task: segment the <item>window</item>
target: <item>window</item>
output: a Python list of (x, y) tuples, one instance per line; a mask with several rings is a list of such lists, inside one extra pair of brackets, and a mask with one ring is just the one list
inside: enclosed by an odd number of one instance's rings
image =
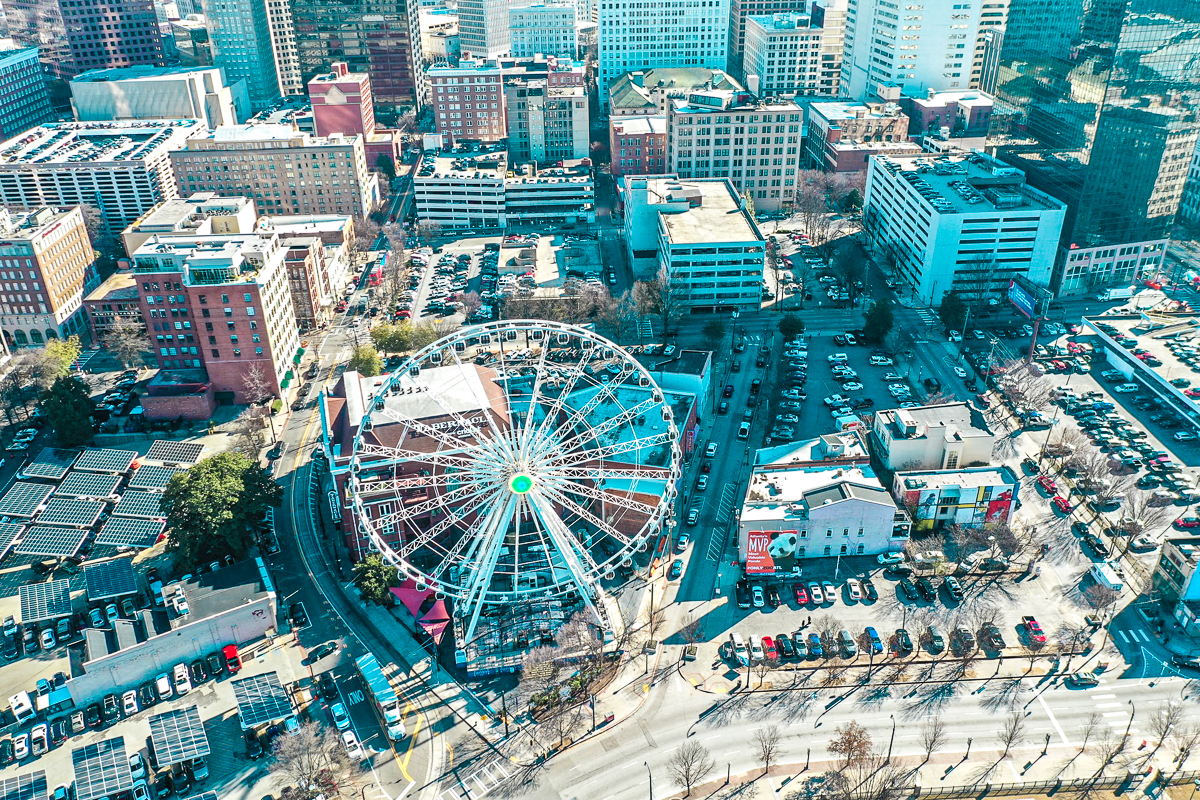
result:
[(863, 537), (864, 535), (864, 529), (865, 528), (861, 527), (858, 530), (858, 537)]
[(831, 538), (832, 536), (832, 529), (827, 529), (826, 534), (827, 538)]
[(827, 557), (831, 555), (831, 546), (827, 545), (824, 548), (823, 555)]

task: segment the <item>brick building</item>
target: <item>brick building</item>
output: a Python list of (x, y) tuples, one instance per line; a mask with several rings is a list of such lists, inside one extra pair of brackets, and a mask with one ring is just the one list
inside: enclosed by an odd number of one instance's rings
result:
[(667, 124), (665, 115), (611, 118), (610, 125), (611, 170), (613, 176), (661, 174), (665, 172), (667, 140)]

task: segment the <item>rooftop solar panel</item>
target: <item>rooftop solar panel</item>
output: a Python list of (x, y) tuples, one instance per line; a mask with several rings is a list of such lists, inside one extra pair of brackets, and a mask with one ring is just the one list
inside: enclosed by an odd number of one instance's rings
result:
[(132, 547), (142, 549), (153, 546), (164, 528), (164, 523), (160, 520), (143, 519), (124, 517), (113, 517), (106, 521), (97, 535), (96, 544), (121, 547)]
[(143, 491), (126, 491), (111, 511), (114, 516), (149, 518), (161, 518), (166, 516), (162, 508), (162, 494), (157, 492)]
[(32, 461), (20, 470), (21, 477), (33, 477), (59, 480), (65, 475), (79, 455), (79, 451), (51, 448), (47, 447), (42, 450)]
[(70, 579), (60, 579), (37, 584), (26, 584), (19, 587), (21, 622), (26, 623), (57, 619), (71, 614)]
[(197, 462), (204, 449), (204, 444), (193, 442), (182, 442), (167, 440), (157, 440), (151, 447), (144, 460), (160, 462), (164, 464), (190, 466)]
[(28, 518), (32, 516), (37, 509), (50, 495), (55, 487), (47, 484), (17, 481), (13, 483), (0, 499), (0, 516)]
[(89, 600), (94, 601), (120, 597), (137, 593), (137, 582), (131, 558), (119, 558), (108, 561), (86, 565), (84, 569), (86, 592)]
[(74, 464), (74, 469), (103, 473), (120, 474), (128, 471), (137, 456), (137, 451), (110, 449), (87, 449)]
[(56, 524), (74, 527), (89, 528), (94, 525), (106, 507), (106, 503), (102, 501), (56, 497), (49, 500), (45, 509), (36, 518), (37, 524)]
[(116, 736), (95, 743), (74, 749), (71, 754), (75, 777), (76, 800), (93, 800), (104, 797), (111, 797), (121, 792), (129, 791), (133, 785), (132, 776), (122, 736)]
[(54, 491), (55, 496), (83, 498), (106, 498), (115, 494), (122, 478), (117, 475), (109, 475), (72, 471), (63, 480)]
[(12, 547), (15, 541), (25, 529), (25, 525), (17, 523), (0, 523), (0, 560), (4, 557)]
[(159, 766), (173, 765), (193, 758), (207, 756), (211, 751), (196, 705), (149, 717), (152, 750)]
[(144, 465), (137, 469), (129, 483), (129, 488), (140, 489), (163, 490), (173, 475), (180, 471), (173, 467), (149, 465)]
[(232, 682), (243, 730), (249, 729), (255, 726), (284, 719), (293, 713), (292, 705), (275, 672), (271, 672), (252, 676)]
[(22, 540), (14, 549), (15, 553), (23, 555), (36, 555), (63, 558), (75, 555), (88, 533), (87, 529), (48, 525), (34, 524), (29, 526)]
[(47, 781), (44, 771), (39, 770), (31, 773), (7, 778), (0, 780), (0, 800), (45, 800), (48, 796)]

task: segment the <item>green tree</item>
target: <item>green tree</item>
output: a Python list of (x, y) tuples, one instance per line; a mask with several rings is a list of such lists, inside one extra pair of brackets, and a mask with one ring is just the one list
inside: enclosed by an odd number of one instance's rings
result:
[(361, 345), (356, 347), (347, 365), (347, 369), (355, 371), (365, 377), (371, 377), (379, 375), (384, 369), (383, 359), (373, 345)]
[(382, 172), (389, 182), (396, 177), (396, 172), (395, 163), (392, 157), (382, 152), (377, 159), (376, 166), (379, 171)]
[(50, 389), (43, 393), (40, 405), (42, 412), (53, 428), (59, 445), (63, 447), (76, 447), (91, 439), (94, 433), (93, 428), (92, 413), (95, 409), (95, 404), (90, 398), (87, 386), (75, 377), (59, 377), (54, 382)]
[(883, 341), (894, 326), (894, 314), (890, 303), (886, 300), (879, 300), (874, 302), (865, 314), (864, 337), (867, 341), (878, 343)]
[(81, 354), (82, 349), (78, 335), (73, 335), (66, 340), (56, 339), (51, 339), (47, 342), (43, 352), (47, 370), (51, 380), (69, 374), (72, 366)]
[(719, 349), (724, 337), (726, 329), (725, 321), (719, 319), (711, 319), (705, 323), (702, 329), (702, 335), (707, 344), (715, 349)]
[(944, 296), (942, 304), (938, 311), (939, 316), (948, 329), (961, 331), (967, 315), (967, 305), (960, 296), (954, 293), (949, 292)]
[(365, 599), (378, 604), (383, 603), (387, 597), (390, 588), (399, 584), (397, 568), (386, 564), (378, 553), (370, 553), (354, 567), (354, 580)]
[(793, 314), (788, 314), (779, 320), (779, 329), (781, 334), (787, 339), (791, 339), (804, 333), (805, 329), (805, 325), (802, 319)]
[(375, 348), (379, 351), (385, 353), (403, 353), (413, 349), (413, 331), (411, 323), (404, 321), (396, 323), (382, 323), (371, 330), (371, 335)]
[(275, 506), (282, 497), (282, 488), (270, 478), (255, 460), (237, 452), (222, 452), (201, 461), (191, 468), (172, 477), (163, 496), (163, 505), (171, 529), (168, 546), (181, 569), (190, 569), (201, 563), (231, 555), (237, 558), (244, 557), (255, 543), (255, 528), (269, 507)]

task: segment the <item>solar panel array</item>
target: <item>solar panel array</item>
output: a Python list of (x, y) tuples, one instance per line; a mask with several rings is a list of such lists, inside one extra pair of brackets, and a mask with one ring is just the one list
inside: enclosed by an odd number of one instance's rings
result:
[(116, 493), (117, 487), (122, 479), (120, 475), (108, 475), (73, 471), (68, 474), (54, 491), (55, 496), (72, 497), (106, 498)]
[(142, 519), (123, 517), (112, 517), (104, 523), (97, 536), (95, 544), (122, 547), (132, 547), (142, 549), (153, 546), (165, 526), (161, 520)]
[(34, 772), (0, 780), (0, 800), (45, 800), (48, 796), (47, 780), (44, 771), (39, 770)]
[(102, 473), (121, 474), (127, 472), (137, 456), (137, 451), (110, 449), (87, 449), (74, 464), (75, 469)]
[(57, 524), (75, 527), (91, 528), (106, 508), (106, 503), (98, 500), (86, 500), (67, 498), (52, 498), (37, 519), (37, 524)]
[(14, 552), (21, 555), (31, 555), (64, 558), (75, 555), (90, 531), (86, 529), (37, 524), (29, 526), (21, 542), (14, 548)]
[(197, 462), (204, 449), (204, 444), (193, 442), (181, 442), (169, 440), (158, 440), (153, 443), (144, 460), (187, 466), (191, 466)]
[(46, 484), (15, 481), (0, 499), (0, 516), (29, 518), (33, 516), (38, 507), (50, 496), (54, 487)]
[(121, 558), (85, 566), (84, 571), (86, 591), (89, 600), (94, 601), (115, 598), (137, 593), (137, 584), (131, 558)]
[(79, 456), (79, 452), (74, 450), (57, 449), (46, 447), (31, 462), (21, 469), (22, 477), (32, 477), (45, 478), (57, 481), (64, 476)]
[(142, 489), (163, 490), (173, 475), (181, 470), (173, 467), (149, 465), (142, 465), (134, 474), (128, 485), (132, 489)]
[(75, 776), (76, 800), (93, 800), (104, 797), (111, 797), (119, 793), (129, 791), (133, 785), (132, 775), (122, 736), (115, 736), (99, 742), (74, 749), (71, 756)]
[(259, 725), (283, 719), (293, 714), (292, 705), (275, 672), (270, 672), (249, 677), (232, 682), (243, 730)]
[(25, 525), (17, 523), (0, 523), (0, 558), (2, 558), (12, 546), (15, 541), (25, 529)]
[(196, 705), (149, 717), (151, 733), (151, 749), (159, 766), (171, 765), (195, 758), (209, 755), (211, 751)]
[(19, 588), (21, 622), (26, 623), (56, 619), (71, 615), (70, 579), (59, 579), (36, 584), (23, 584)]
[(165, 516), (162, 506), (162, 493), (147, 491), (126, 491), (112, 509), (112, 515), (117, 516), (147, 518), (160, 518)]

